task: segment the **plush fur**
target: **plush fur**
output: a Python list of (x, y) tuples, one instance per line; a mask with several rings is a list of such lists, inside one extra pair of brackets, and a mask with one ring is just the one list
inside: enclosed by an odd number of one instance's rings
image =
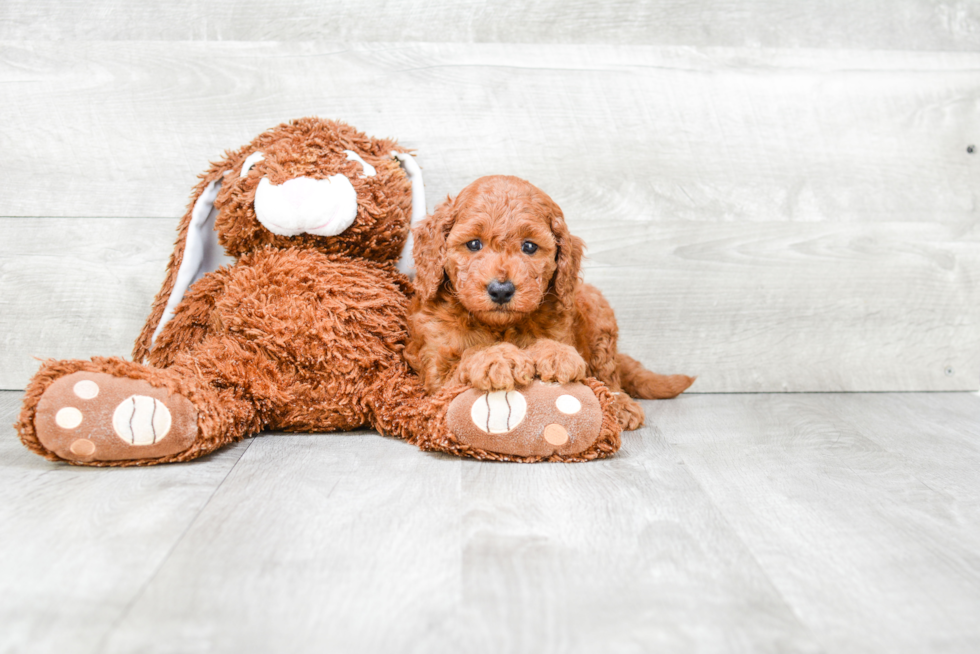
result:
[[(491, 176), (475, 180), (454, 199), (449, 197), (415, 232), (414, 255), (418, 273), (409, 322), (411, 337), (406, 356), (432, 393), (449, 384), (464, 383), (485, 390), (509, 389), (526, 384), (536, 376), (544, 381), (569, 382), (595, 376), (615, 394), (613, 404), (621, 428), (634, 429), (643, 423), (643, 409), (630, 396), (647, 399), (674, 397), (690, 386), (694, 379), (683, 375), (663, 376), (644, 369), (638, 362), (617, 351), (618, 328), (613, 311), (598, 289), (579, 280), (584, 243), (569, 232), (561, 209), (549, 196), (528, 182), (515, 177)], [(493, 300), (491, 283), (512, 283), (514, 295), (504, 302)]]
[[(178, 227), (178, 238), (169, 262), (165, 281), (152, 306), (151, 312), (134, 348), (133, 359), (141, 362), (149, 354), (151, 337), (161, 319), (181, 262), (194, 204), (208, 184), (221, 177), (224, 183), (214, 204), (219, 211), (215, 226), (219, 241), (230, 256), (237, 257), (267, 246), (280, 249), (310, 249), (326, 254), (340, 254), (378, 261), (396, 261), (409, 231), (411, 206), (411, 187), (397, 161), (391, 159), (390, 152), (409, 152), (389, 139), (374, 139), (341, 122), (312, 119), (300, 119), (267, 131), (242, 148), (226, 152), (222, 160), (212, 164), (195, 187), (188, 208)], [(322, 179), (341, 172), (350, 180), (358, 194), (358, 215), (354, 225), (338, 236), (326, 237), (306, 234), (290, 237), (276, 235), (264, 228), (255, 217), (254, 202), (259, 180), (265, 175), (274, 185), (302, 176)], [(345, 157), (344, 150), (356, 151), (378, 171), (374, 177), (362, 177), (360, 164)], [(255, 165), (244, 178), (238, 175), (246, 158), (256, 151), (267, 156)]]
[[(604, 411), (601, 433), (589, 435), (590, 450), (542, 456), (501, 455), (471, 447), (451, 433), (445, 415), (453, 401), (470, 387), (461, 383), (429, 395), (402, 355), (407, 339), (407, 307), (414, 288), (394, 266), (409, 231), (413, 188), (392, 152), (406, 152), (392, 140), (372, 139), (344, 123), (310, 118), (280, 125), (212, 164), (195, 188), (187, 214), (180, 221), (178, 239), (163, 285), (134, 349), (134, 363), (118, 358), (45, 362), (29, 384), (16, 428), (26, 447), (52, 460), (95, 466), (149, 465), (163, 462), (187, 461), (262, 430), (325, 431), (353, 429), (367, 425), (417, 444), (422, 448), (497, 460), (586, 460), (609, 455), (619, 447), (619, 428), (614, 428), (608, 394), (599, 382), (589, 381)], [(343, 174), (357, 192), (357, 219), (339, 236), (314, 236), (309, 234), (287, 237), (270, 233), (255, 216), (254, 200), (260, 180), (265, 177), (277, 186), (299, 177), (322, 179)], [(196, 431), (183, 432), (189, 446), (152, 459), (140, 456), (140, 444), (115, 440), (120, 430), (94, 416), (113, 415), (110, 409), (129, 394), (138, 395), (142, 383), (188, 399), (197, 415)], [(187, 252), (186, 241), (195, 203), (212, 181), (223, 180), (213, 208), (219, 211), (214, 223), (218, 239), (235, 263), (206, 274), (192, 284), (154, 342), (153, 337), (175, 285), (177, 272)], [(45, 407), (45, 392), (68, 374), (103, 373), (113, 376), (108, 389), (96, 401), (55, 390), (47, 398), (66, 397), (80, 408), (83, 418), (80, 427), (57, 421), (54, 412), (69, 405)], [(343, 150), (353, 150), (377, 170), (376, 176), (362, 176), (362, 165), (347, 158)], [(265, 156), (242, 176), (242, 165), (253, 152)], [(131, 458), (99, 460), (99, 453), (111, 449)], [(84, 402), (104, 402), (110, 413), (90, 411)]]
[[(147, 366), (114, 358), (45, 362), (30, 384), (17, 428), (29, 448), (50, 458), (60, 458), (44, 449), (34, 432), (33, 413), (38, 397), (59, 377), (81, 369), (145, 380), (189, 398), (199, 411), (200, 436), (190, 449), (150, 461), (94, 461), (89, 465), (137, 465), (190, 459), (262, 430), (327, 431), (373, 425), (386, 433), (417, 441), (432, 419), (426, 408), (435, 407), (402, 359), (409, 280), (393, 267), (408, 234), (412, 187), (391, 151), (405, 152), (392, 141), (370, 138), (339, 122), (304, 119), (279, 126), (211, 165), (198, 184), (179, 228), (177, 244), (162, 288), (134, 349), (134, 358)], [(318, 179), (341, 172), (358, 190), (358, 214), (354, 225), (339, 236), (278, 236), (265, 229), (255, 217), (254, 199), (259, 180), (265, 175), (278, 184), (301, 175)], [(193, 284), (151, 349), (150, 342), (172, 289), (182, 258), (193, 206), (206, 186), (219, 177), (224, 181), (215, 203), (218, 240), (238, 262), (208, 274)], [(355, 150), (378, 171), (374, 177), (362, 177), (360, 164), (345, 158), (344, 149)], [(239, 174), (246, 156), (259, 150), (266, 156), (243, 177)]]

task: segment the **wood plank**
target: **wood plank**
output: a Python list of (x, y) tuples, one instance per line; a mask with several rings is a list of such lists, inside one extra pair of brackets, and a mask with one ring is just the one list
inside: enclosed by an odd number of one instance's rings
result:
[(580, 465), (521, 466), (480, 463), (424, 454), (405, 444), (371, 435), (260, 437), (107, 642), (107, 651), (358, 651), (593, 651), (644, 650), (655, 644), (662, 651), (712, 650), (735, 642), (734, 651), (813, 650), (811, 640), (686, 472), (678, 466), (662, 441), (631, 435), (627, 453), (613, 461)]
[(10, 425), (19, 409), (21, 393), (0, 393), (0, 523), (4, 537), (0, 538), (0, 634), (0, 652), (98, 652), (103, 639), (167, 558), (171, 551), (249, 446), (247, 441), (190, 464), (124, 469), (83, 468), (49, 462), (23, 448)]
[(570, 216), (581, 219), (834, 222), (925, 221), (959, 225), (975, 223), (976, 179), (980, 158), (965, 151), (980, 130), (978, 53), (783, 50), (602, 45), (60, 42), (5, 43), (0, 49), (0, 79), (15, 99), (0, 106), (0, 142), (4, 143), (0, 216), (180, 216), (195, 178), (209, 160), (285, 119), (312, 114), (342, 118), (372, 134), (396, 136), (417, 150), (425, 170), (430, 205), (483, 174), (510, 173), (530, 179), (551, 194)]
[[(197, 463), (128, 470), (93, 470), (51, 464), (23, 450), (8, 427), (0, 442), (0, 619), (0, 650), (13, 652), (178, 651), (504, 651), (973, 652), (980, 644), (976, 615), (980, 605), (980, 509), (970, 473), (979, 463), (980, 395), (935, 394), (701, 395), (645, 404), (649, 426), (625, 435), (623, 450), (611, 460), (573, 465), (488, 464), (423, 453), (404, 443), (366, 432), (326, 435), (266, 435)], [(21, 394), (0, 392), (0, 421), (9, 425)]]
[[(946, 394), (915, 394), (837, 395), (833, 397), (832, 410), (881, 448), (902, 459), (903, 465), (925, 484), (937, 492), (950, 496), (975, 519), (980, 519), (980, 486), (977, 482), (977, 463), (980, 459), (980, 441), (978, 425), (978, 395), (970, 393)], [(888, 428), (883, 430), (880, 421), (880, 415), (889, 415)]]
[(21, 406), (22, 393), (14, 391), (0, 391), (0, 425), (4, 425), (15, 422)]
[(980, 47), (980, 11), (970, 2), (906, 0), (898, 4), (884, 0), (801, 3), (790, 0), (752, 0), (736, 3), (726, 0), (644, 2), (636, 0), (566, 3), (555, 0), (485, 3), (477, 0), (393, 3), (382, 0), (365, 0), (355, 3), (285, 0), (273, 4), (247, 0), (195, 0), (180, 3), (101, 0), (89, 3), (60, 3), (53, 0), (7, 0), (0, 8), (0, 40), (46, 39), (143, 40), (237, 40), (477, 41), (506, 42), (671, 44), (710, 46), (821, 47), (868, 49), (968, 50)]
[(106, 645), (106, 651), (170, 652), (175, 651), (256, 652), (348, 651), (352, 652), (433, 651), (451, 625), (442, 618), (454, 610), (460, 594), (460, 459), (426, 454), (403, 442), (363, 432), (313, 436), (263, 436), (252, 441), (252, 446), (144, 592), (116, 626)]
[(585, 279), (602, 288), (617, 312), (622, 350), (635, 355), (652, 369), (698, 375), (695, 392), (761, 392), (927, 390), (976, 390), (980, 385), (980, 289), (974, 281), (980, 269), (980, 247), (971, 234), (939, 225), (908, 223), (851, 224), (819, 223), (633, 223), (606, 221), (572, 226), (590, 244)]
[[(974, 281), (980, 268), (980, 246), (972, 235), (947, 226), (916, 223), (743, 223), (575, 221), (571, 225), (590, 245), (584, 278), (602, 288), (618, 313), (622, 348), (656, 370), (700, 375), (694, 392), (878, 390), (976, 390), (980, 384), (980, 291)], [(0, 388), (22, 389), (38, 364), (32, 357), (77, 358), (113, 354), (127, 357), (162, 277), (177, 221), (154, 219), (24, 219), (0, 219)]]
[(87, 358), (97, 355), (128, 356), (163, 279), (166, 265), (176, 234), (176, 220), (142, 219), (17, 219), (0, 219), (0, 388), (23, 389), (40, 364), (35, 358)]
[[(975, 502), (965, 502), (924, 482), (906, 459), (880, 447), (875, 441), (897, 431), (917, 429), (924, 440), (943, 428), (931, 420), (923, 423), (915, 411), (896, 414), (888, 408), (858, 401), (867, 418), (859, 428), (838, 413), (839, 397), (832, 395), (746, 395), (738, 396), (689, 396), (673, 402), (647, 403), (649, 416), (746, 545), (804, 625), (810, 628), (828, 652), (974, 652), (980, 645), (980, 630), (975, 619), (980, 612), (980, 517)], [(973, 434), (977, 433), (980, 398), (972, 395)], [(976, 471), (980, 458), (962, 448), (956, 454), (970, 456), (969, 463)], [(928, 401), (939, 407), (945, 406), (947, 395), (930, 395)], [(959, 466), (945, 457), (945, 466)], [(954, 407), (964, 401), (956, 396)]]
[(749, 652), (818, 651), (815, 636), (798, 621), (730, 527), (655, 428), (625, 434), (623, 449), (614, 459), (578, 465), (511, 466), (464, 462), (462, 479), (464, 522), (464, 589), (457, 623), (479, 652), (671, 652), (716, 651)]

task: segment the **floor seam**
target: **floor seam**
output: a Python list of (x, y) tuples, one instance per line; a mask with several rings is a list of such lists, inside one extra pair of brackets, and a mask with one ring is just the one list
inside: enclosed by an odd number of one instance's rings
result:
[(169, 560), (176, 549), (203, 514), (217, 493), (237, 467), (255, 439), (247, 439), (247, 444), (243, 449), (240, 455), (215, 487), (200, 508), (168, 550), (151, 574), (103, 635), (95, 651), (104, 652), (111, 636), (126, 619), (134, 606), (138, 603), (149, 587)]
[(823, 652), (828, 652), (827, 648), (807, 622), (804, 621), (802, 617), (775, 583), (754, 552), (737, 531), (727, 515), (723, 511), (684, 458), (682, 453), (675, 447), (676, 443), (670, 441), (659, 427), (652, 427), (660, 432), (664, 442), (675, 456), (682, 461), (689, 476), (708, 500), (725, 526), (736, 540), (741, 543), (745, 551), (756, 565), (760, 573), (770, 585), (773, 591), (779, 598), (787, 609), (811, 638), (812, 642)]

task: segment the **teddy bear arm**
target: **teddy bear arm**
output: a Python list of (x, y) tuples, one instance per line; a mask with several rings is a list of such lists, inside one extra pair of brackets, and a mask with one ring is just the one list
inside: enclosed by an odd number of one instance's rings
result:
[(193, 285), (176, 309), (173, 317), (162, 330), (146, 357), (148, 363), (156, 367), (170, 367), (179, 353), (192, 350), (220, 327), (215, 307), (218, 300), (224, 293), (229, 276), (228, 272), (223, 270), (207, 274)]

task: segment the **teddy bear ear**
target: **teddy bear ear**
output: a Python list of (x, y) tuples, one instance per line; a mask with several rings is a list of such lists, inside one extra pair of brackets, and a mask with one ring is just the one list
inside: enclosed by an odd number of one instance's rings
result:
[(412, 203), (411, 226), (396, 268), (405, 275), (414, 278), (415, 274), (415, 269), (412, 251), (413, 243), (412, 228), (426, 216), (426, 204), (424, 186), (421, 169), (412, 155), (406, 152), (395, 152), (391, 153), (400, 163), (412, 185)]
[[(173, 318), (175, 310), (189, 287), (204, 275), (234, 261), (219, 243), (214, 227), (217, 210), (214, 203), (226, 175), (232, 172), (230, 160), (234, 157), (227, 156), (224, 161), (214, 164), (195, 188), (190, 207), (178, 225), (178, 237), (167, 267), (165, 280), (153, 303), (150, 315), (135, 344), (133, 354), (134, 361), (143, 362), (151, 350), (156, 339), (166, 324)], [(250, 159), (254, 162), (254, 155), (246, 160), (244, 166), (248, 167)]]

